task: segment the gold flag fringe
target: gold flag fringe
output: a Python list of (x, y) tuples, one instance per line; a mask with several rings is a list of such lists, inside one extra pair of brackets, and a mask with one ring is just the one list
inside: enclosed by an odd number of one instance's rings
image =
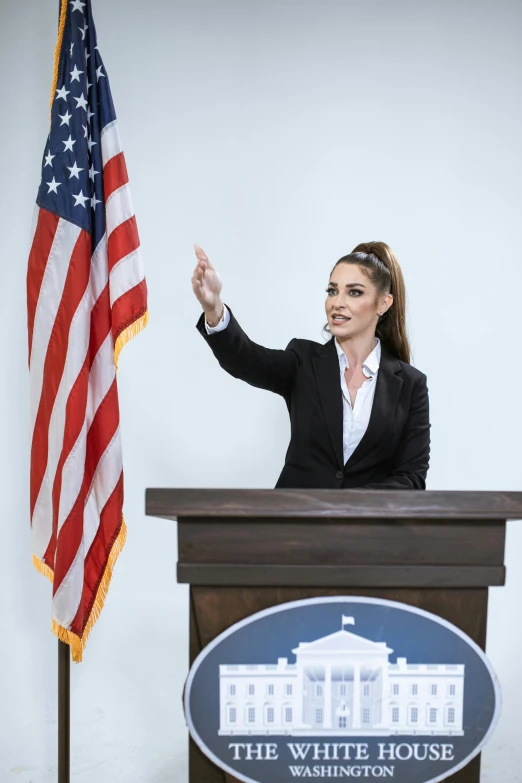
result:
[(33, 553), (33, 564), (39, 573), (40, 573), (46, 577), (52, 582), (54, 581), (54, 575), (53, 570), (38, 557)]
[(114, 350), (114, 363), (117, 370), (119, 357), (123, 347), (147, 326), (149, 319), (148, 309), (142, 316), (137, 319), (120, 333), (115, 343)]
[(51, 109), (54, 100), (57, 87), (59, 63), (61, 51), (66, 20), (67, 8), (67, 0), (62, 0), (61, 4), (60, 13), (57, 42), (55, 47), (54, 60), (53, 78), (50, 102)]
[[(93, 605), (85, 628), (82, 637), (65, 628), (53, 619), (52, 624), (52, 632), (63, 642), (70, 646), (73, 661), (77, 663), (81, 662), (84, 648), (89, 635), (103, 608), (107, 595), (115, 563), (126, 541), (127, 529), (125, 521), (122, 517), (122, 525), (118, 536), (111, 549), (105, 571), (99, 585)], [(52, 570), (43, 564), (41, 560), (33, 556), (33, 560), (38, 562), (37, 568), (42, 573), (49, 574), (42, 570), (41, 566), (45, 567), (52, 577)]]

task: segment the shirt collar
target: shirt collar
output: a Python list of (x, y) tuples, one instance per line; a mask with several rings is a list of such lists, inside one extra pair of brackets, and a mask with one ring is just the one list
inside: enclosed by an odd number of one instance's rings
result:
[[(363, 366), (372, 376), (376, 374), (379, 368), (381, 356), (381, 342), (379, 338), (375, 337), (376, 342), (373, 350), (363, 362)], [(334, 338), (335, 346), (337, 351), (340, 367), (342, 371), (349, 366), (347, 357), (338, 342), (336, 338)]]

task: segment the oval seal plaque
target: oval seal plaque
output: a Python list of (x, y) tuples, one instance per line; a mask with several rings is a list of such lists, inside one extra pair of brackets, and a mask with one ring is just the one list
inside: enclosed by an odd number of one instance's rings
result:
[(379, 779), (405, 783), (437, 783), (468, 764), (490, 738), (500, 714), (500, 688), (495, 674), (484, 652), (458, 628), (434, 614), (400, 603), (375, 598), (342, 596), (310, 599), (283, 604), (252, 615), (226, 630), (200, 653), (190, 671), (185, 692), (185, 712), (191, 736), (206, 756), (219, 767), (245, 783), (288, 783), (297, 779)]

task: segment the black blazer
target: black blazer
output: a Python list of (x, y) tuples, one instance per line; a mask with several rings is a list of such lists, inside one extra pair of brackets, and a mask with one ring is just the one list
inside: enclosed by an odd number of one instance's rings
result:
[(197, 328), (211, 348), (221, 367), (233, 376), (255, 386), (284, 396), (291, 420), (291, 438), (283, 468), (275, 488), (328, 488), (425, 489), (425, 480), (429, 466), (430, 444), (429, 403), (426, 375), (410, 365), (395, 358), (381, 345), (381, 357), (371, 415), (366, 433), (345, 465), (343, 461), (343, 408), (338, 356), (333, 337), (325, 345), (304, 339), (292, 339), (285, 350), (268, 349), (253, 342), (244, 332), (231, 312), (230, 324), (224, 330), (208, 335), (205, 329), (203, 313), (197, 324)]

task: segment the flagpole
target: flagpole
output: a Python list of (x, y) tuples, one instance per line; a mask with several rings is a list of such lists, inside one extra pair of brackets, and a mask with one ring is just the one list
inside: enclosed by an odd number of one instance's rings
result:
[[(58, 783), (70, 783), (70, 646), (58, 640)], [(62, 11), (62, 1), (58, 0), (58, 29), (60, 25)]]
[(70, 646), (58, 640), (58, 783), (70, 783)]

